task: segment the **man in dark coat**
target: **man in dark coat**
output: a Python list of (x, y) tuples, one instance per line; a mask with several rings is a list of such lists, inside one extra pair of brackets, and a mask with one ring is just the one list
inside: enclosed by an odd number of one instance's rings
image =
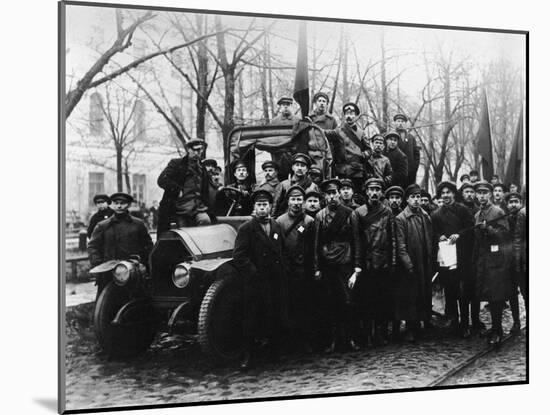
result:
[(503, 335), (502, 320), (502, 314), (505, 302), (510, 298), (512, 284), (510, 272), (512, 253), (509, 234), (509, 225), (503, 210), (491, 204), (491, 197), (493, 189), (491, 184), (485, 181), (480, 181), (475, 184), (476, 195), (480, 203), (480, 210), (475, 214), (475, 218), (474, 267), (477, 272), (477, 293), (481, 301), (488, 301), (491, 315), (491, 334), (488, 340), (490, 345), (498, 345), (502, 340)]
[(527, 285), (527, 265), (526, 242), (526, 230), (527, 223), (526, 212), (526, 208), (522, 207), (518, 213), (515, 231), (513, 241), (514, 257), (515, 271), (518, 279), (520, 290), (526, 306), (527, 307), (528, 298)]
[(207, 205), (211, 213), (214, 208), (217, 193), (220, 186), (219, 182), (214, 179), (214, 175), (215, 175), (218, 168), (217, 161), (214, 159), (210, 158), (208, 159), (204, 159), (201, 163), (206, 172), (206, 176), (208, 180), (207, 189)]
[(200, 162), (202, 158), (207, 145), (203, 140), (195, 139), (186, 142), (187, 155), (182, 158), (171, 160), (159, 176), (157, 183), (165, 191), (159, 206), (159, 219), (157, 232), (160, 233), (170, 229), (170, 224), (175, 222), (178, 227), (210, 225), (211, 221), (208, 212), (207, 202), (208, 196), (208, 178), (205, 171)]
[(287, 191), (288, 211), (277, 218), (276, 222), (280, 225), (283, 238), (283, 253), (289, 277), (289, 289), (290, 297), (289, 314), (293, 339), (308, 351), (311, 351), (312, 331), (311, 318), (312, 314), (313, 270), (313, 247), (314, 219), (305, 213), (303, 208), (305, 193), (300, 186), (293, 186)]
[[(138, 255), (142, 263), (147, 264), (149, 255), (152, 249), (153, 245), (151, 238), (143, 221), (130, 215), (128, 209), (133, 197), (125, 193), (115, 193), (110, 197), (114, 213), (111, 217), (99, 223), (95, 228), (88, 246), (88, 252), (91, 266), (94, 267), (106, 261), (117, 259), (123, 260), (128, 259), (135, 255)], [(98, 288), (97, 297), (109, 281), (111, 277), (110, 273), (100, 274), (96, 281)]]
[(315, 217), (314, 268), (315, 279), (325, 286), (328, 293), (328, 296), (325, 303), (329, 312), (328, 317), (332, 327), (332, 340), (330, 346), (325, 350), (328, 354), (334, 352), (337, 340), (344, 347), (356, 351), (357, 347), (351, 337), (351, 330), (353, 319), (353, 306), (352, 289), (361, 271), (359, 253), (355, 238), (357, 224), (352, 214), (352, 210), (342, 205), (339, 192), (341, 184), (338, 179), (330, 179), (322, 182), (322, 188), (327, 204)]
[(506, 212), (507, 208), (507, 204), (505, 200), (505, 196), (506, 190), (504, 184), (500, 183), (497, 183), (493, 185), (493, 204), (501, 209)]
[(356, 195), (355, 196), (355, 191), (353, 183), (350, 179), (342, 179), (341, 182), (340, 194), (341, 196), (341, 201), (343, 205), (350, 208), (354, 210), (360, 206), (354, 199)]
[(273, 161), (269, 160), (264, 162), (261, 166), (264, 173), (264, 180), (260, 184), (256, 186), (254, 190), (266, 190), (271, 193), (275, 201), (278, 197), (278, 193), (280, 190), (280, 182), (278, 176), (279, 167), (277, 163)]
[(338, 123), (334, 116), (333, 116), (327, 112), (329, 102), (329, 98), (327, 94), (323, 92), (317, 92), (313, 97), (314, 110), (309, 116), (313, 123), (317, 125), (322, 129), (327, 130), (332, 130), (337, 128)]
[(313, 191), (319, 191), (318, 187), (307, 174), (312, 162), (310, 157), (308, 155), (301, 153), (297, 153), (292, 158), (292, 169), (293, 173), (291, 177), (282, 181), (280, 185), (280, 190), (276, 192), (275, 207), (275, 216), (277, 217), (283, 214), (287, 211), (287, 202), (286, 193), (291, 186), (298, 185), (306, 192)]
[(420, 320), (429, 325), (431, 314), (431, 281), (433, 274), (432, 269), (434, 256), (433, 247), (433, 236), (432, 225), (430, 217), (420, 206), (420, 195), (421, 189), (417, 184), (408, 186), (405, 192), (407, 206), (396, 218), (397, 259), (404, 271), (399, 277), (396, 290), (397, 319), (406, 321), (407, 332), (405, 337), (407, 341), (414, 341)]
[(321, 195), (318, 191), (311, 190), (306, 192), (304, 205), (305, 213), (314, 219), (316, 215), (321, 209)]
[(391, 210), (395, 218), (403, 210), (402, 206), (404, 193), (403, 189), (399, 186), (391, 186), (390, 188), (386, 189), (385, 194), (385, 198), (388, 206)]
[(279, 107), (278, 111), (278, 115), (272, 119), (271, 124), (274, 125), (293, 125), (299, 121), (300, 121), (300, 118), (292, 114), (292, 109), (293, 99), (289, 97), (281, 97), (277, 102), (278, 107)]
[(393, 180), (392, 176), (393, 172), (390, 161), (383, 153), (385, 145), (384, 136), (380, 134), (375, 134), (372, 138), (372, 153), (366, 162), (366, 171), (365, 178), (380, 178), (384, 184), (384, 188), (391, 186)]
[(357, 125), (356, 119), (360, 112), (359, 108), (354, 102), (344, 103), (343, 110), (344, 120), (339, 127), (333, 130), (325, 130), (324, 132), (333, 149), (334, 169), (333, 175), (341, 179), (346, 178), (352, 181), (356, 190), (361, 191), (365, 178), (365, 163), (371, 153), (370, 144), (365, 132)]
[[(517, 272), (516, 257), (514, 256), (512, 263), (512, 267), (510, 271), (512, 276), (512, 291), (510, 299), (510, 304), (513, 320), (513, 325), (511, 331), (512, 334), (519, 334), (521, 327), (520, 320), (518, 290), (520, 287), (521, 273)], [(513, 239), (516, 232), (517, 223), (518, 223), (519, 212), (522, 207), (522, 196), (518, 193), (508, 193), (505, 197), (506, 207), (506, 211), (508, 214), (508, 220), (510, 231), (510, 241), (513, 245)]]
[(250, 215), (253, 209), (252, 194), (252, 186), (247, 165), (243, 161), (239, 160), (233, 164), (233, 174), (235, 181), (226, 186), (231, 189), (220, 188), (216, 197), (215, 208), (216, 215), (223, 216), (243, 216)]
[[(394, 299), (393, 295), (395, 288), (392, 283), (391, 269), (396, 266), (396, 243), (393, 224), (394, 218), (391, 209), (380, 201), (383, 195), (382, 191), (383, 181), (377, 178), (371, 178), (365, 183), (367, 202), (358, 208), (354, 212), (358, 226), (358, 242), (360, 251), (362, 274), (357, 287), (364, 321), (374, 323), (374, 345), (387, 345), (387, 329), (389, 321), (393, 320)], [(367, 327), (372, 325), (367, 323)]]
[(421, 202), (420, 200), (421, 207), (424, 211), (430, 215), (439, 207), (434, 203), (432, 201), (432, 197), (429, 192), (425, 191), (427, 190), (422, 189), (421, 192)]
[(412, 184), (416, 182), (416, 176), (420, 161), (420, 147), (417, 143), (415, 137), (409, 133), (407, 128), (408, 118), (403, 114), (396, 114), (393, 118), (395, 124), (395, 128), (400, 137), (398, 145), (402, 152), (407, 156), (408, 162), (408, 185)]
[(114, 212), (109, 206), (111, 201), (108, 195), (104, 194), (98, 194), (94, 196), (93, 200), (98, 210), (91, 216), (87, 230), (87, 237), (91, 238), (93, 231), (98, 223), (108, 218), (114, 214)]
[(408, 185), (408, 160), (406, 155), (399, 149), (398, 144), (400, 137), (398, 133), (391, 131), (385, 134), (386, 150), (385, 148), (384, 154), (390, 161), (393, 173), (392, 176), (392, 185), (404, 188)]
[[(431, 217), (435, 241), (442, 243), (447, 243), (456, 246), (457, 261), (456, 266), (439, 266), (439, 275), (445, 290), (446, 317), (451, 321), (451, 327), (454, 332), (466, 338), (470, 336), (469, 321), (469, 301), (464, 292), (464, 286), (471, 273), (471, 266), (473, 238), (473, 230), (463, 231), (469, 228), (473, 228), (474, 219), (468, 208), (456, 202), (457, 188), (452, 182), (444, 181), (437, 186), (437, 197), (443, 199), (443, 205), (432, 213)], [(460, 311), (460, 319), (457, 306), (458, 300)]]
[(273, 199), (270, 193), (264, 190), (257, 190), (252, 196), (254, 209), (252, 218), (241, 226), (238, 231), (233, 252), (233, 262), (243, 279), (245, 296), (244, 307), (243, 332), (245, 344), (245, 351), (241, 363), (241, 369), (249, 368), (254, 339), (264, 334), (268, 337), (275, 357), (279, 354), (285, 330), (288, 326), (288, 276), (285, 272), (283, 265), (283, 234), (280, 225), (269, 216), (272, 208)]

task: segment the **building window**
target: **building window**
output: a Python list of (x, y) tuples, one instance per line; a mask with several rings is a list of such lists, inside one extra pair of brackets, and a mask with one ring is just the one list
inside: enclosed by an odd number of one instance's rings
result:
[(132, 195), (138, 205), (145, 202), (146, 174), (132, 174)]
[(94, 205), (93, 199), (95, 195), (105, 193), (104, 186), (104, 172), (89, 172), (89, 205), (92, 206)]
[(90, 134), (98, 136), (98, 135), (102, 135), (103, 131), (104, 118), (102, 98), (99, 93), (96, 92), (91, 95), (90, 100), (90, 110), (89, 114), (90, 124), (89, 123), (90, 130)]

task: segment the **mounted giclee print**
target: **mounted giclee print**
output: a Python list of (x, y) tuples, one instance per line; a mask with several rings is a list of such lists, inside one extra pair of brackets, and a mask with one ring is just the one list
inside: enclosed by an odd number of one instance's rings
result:
[(526, 96), (527, 32), (172, 9), (62, 2), (60, 6), (60, 157), (61, 163), (60, 412), (271, 399), (527, 382), (526, 343), (528, 290), (526, 262)]

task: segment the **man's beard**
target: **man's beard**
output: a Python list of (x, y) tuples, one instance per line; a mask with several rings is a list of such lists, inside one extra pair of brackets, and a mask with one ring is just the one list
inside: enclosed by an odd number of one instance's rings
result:
[(368, 200), (370, 204), (375, 205), (373, 204), (378, 204), (380, 201), (381, 200), (377, 197), (370, 197)]

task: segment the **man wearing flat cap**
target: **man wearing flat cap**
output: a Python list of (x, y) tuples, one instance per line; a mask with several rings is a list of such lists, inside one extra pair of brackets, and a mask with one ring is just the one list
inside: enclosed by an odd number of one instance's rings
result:
[(312, 182), (318, 186), (320, 186), (321, 183), (323, 179), (321, 169), (315, 166), (311, 166), (308, 172), (308, 175), (312, 181)]
[(422, 188), (421, 193), (421, 199), (420, 203), (423, 210), (430, 215), (439, 207), (434, 203), (432, 201), (432, 197), (429, 192)]
[(233, 263), (243, 278), (245, 299), (244, 306), (243, 330), (245, 345), (245, 351), (241, 361), (241, 368), (246, 369), (250, 366), (253, 350), (254, 340), (259, 337), (266, 336), (269, 340), (275, 358), (279, 354), (285, 330), (288, 326), (288, 279), (284, 269), (283, 254), (283, 233), (280, 225), (270, 215), (273, 199), (270, 193), (265, 190), (257, 190), (252, 194), (253, 208), (252, 218), (241, 225), (238, 231), (233, 252)]
[(455, 267), (439, 266), (439, 275), (443, 285), (445, 294), (445, 310), (446, 316), (451, 322), (451, 328), (454, 333), (465, 338), (470, 337), (469, 318), (469, 300), (463, 288), (471, 274), (471, 269), (470, 265), (472, 256), (474, 217), (468, 208), (456, 202), (457, 190), (454, 182), (444, 181), (437, 186), (437, 197), (443, 200), (443, 205), (431, 214), (435, 241), (456, 246), (457, 263)]
[(384, 136), (380, 134), (375, 134), (372, 138), (372, 154), (368, 158), (365, 165), (366, 169), (366, 178), (377, 178), (381, 179), (384, 185), (384, 188), (389, 187), (393, 181), (393, 172), (390, 161), (387, 157), (383, 155), (385, 144)]
[(318, 187), (308, 175), (308, 171), (312, 163), (311, 159), (308, 155), (301, 153), (297, 153), (292, 158), (292, 176), (289, 178), (281, 182), (280, 189), (276, 196), (275, 205), (275, 216), (278, 217), (287, 211), (287, 199), (286, 194), (291, 186), (298, 185), (306, 192), (313, 190), (315, 191), (319, 191)]
[(114, 214), (114, 212), (109, 206), (111, 201), (108, 195), (104, 194), (98, 194), (94, 196), (93, 201), (97, 208), (97, 212), (93, 214), (90, 218), (89, 224), (87, 230), (87, 237), (90, 238), (96, 225), (100, 222), (108, 218)]
[(330, 322), (331, 330), (331, 341), (326, 353), (332, 353), (338, 344), (343, 348), (358, 349), (351, 336), (351, 330), (354, 319), (354, 304), (352, 290), (361, 272), (359, 252), (356, 245), (357, 225), (352, 210), (342, 205), (339, 191), (341, 186), (339, 180), (330, 179), (323, 182), (321, 189), (325, 196), (326, 206), (315, 216), (314, 273), (315, 279), (325, 288), (327, 309), (326, 319)]
[(280, 190), (280, 182), (278, 177), (279, 167), (275, 161), (269, 160), (262, 163), (261, 167), (264, 173), (264, 180), (260, 184), (255, 187), (255, 190), (266, 190), (271, 193), (275, 201), (278, 197), (278, 193)]
[(488, 339), (490, 345), (497, 346), (503, 339), (502, 316), (505, 302), (511, 297), (512, 281), (510, 272), (512, 255), (512, 248), (510, 244), (509, 224), (503, 210), (492, 204), (491, 199), (493, 185), (483, 180), (475, 183), (475, 191), (481, 208), (475, 215), (475, 221), (473, 259), (477, 282), (476, 285), (479, 301), (488, 301), (491, 317), (491, 334)]
[(398, 133), (394, 131), (390, 131), (384, 135), (386, 146), (384, 154), (390, 161), (390, 164), (392, 168), (392, 185), (404, 188), (408, 185), (408, 160), (406, 155), (399, 149), (398, 144), (400, 137)]
[(180, 227), (189, 226), (198, 226), (207, 225), (211, 223), (208, 213), (208, 187), (209, 179), (204, 168), (201, 163), (207, 145), (204, 140), (194, 139), (186, 143), (187, 154), (183, 158), (172, 159), (158, 177), (157, 183), (164, 191), (159, 207), (159, 218), (157, 231), (159, 234), (170, 229), (171, 222)]
[(386, 201), (395, 218), (403, 210), (402, 208), (404, 193), (403, 189), (399, 186), (390, 186), (384, 193)]
[(349, 179), (340, 179), (341, 184), (340, 193), (341, 197), (341, 201), (343, 205), (350, 208), (354, 210), (360, 206), (354, 199), (355, 193), (353, 182)]
[(301, 119), (292, 113), (292, 109), (293, 99), (290, 97), (282, 97), (277, 101), (278, 109), (278, 115), (272, 119), (271, 124), (274, 125), (293, 125)]
[[(110, 198), (114, 214), (109, 218), (98, 223), (94, 230), (90, 241), (88, 245), (88, 252), (91, 266), (94, 267), (106, 261), (116, 259), (123, 260), (128, 259), (134, 255), (138, 255), (142, 263), (147, 264), (149, 255), (152, 249), (153, 245), (151, 238), (143, 221), (131, 215), (128, 209), (133, 199), (131, 195), (121, 192), (112, 194)], [(103, 289), (111, 279), (111, 273), (105, 273), (98, 276), (95, 283), (98, 287), (97, 297)]]
[(465, 181), (459, 189), (461, 197), (461, 203), (468, 208), (474, 216), (479, 208), (479, 205), (475, 196), (474, 184)]
[(396, 266), (396, 245), (394, 223), (394, 217), (390, 208), (382, 202), (383, 194), (382, 190), (383, 184), (382, 179), (372, 178), (366, 181), (365, 185), (367, 202), (358, 208), (354, 212), (358, 226), (358, 241), (362, 271), (357, 286), (359, 309), (368, 331), (367, 336), (371, 335), (370, 328), (374, 326), (374, 336), (373, 343), (378, 346), (387, 344), (387, 330), (389, 321), (393, 321), (393, 298), (394, 288), (391, 276), (391, 270)]
[[(520, 333), (521, 326), (519, 310), (519, 294), (518, 290), (523, 286), (522, 293), (524, 292), (524, 284), (520, 283), (523, 277), (520, 272), (517, 272), (518, 267), (514, 256), (511, 267), (512, 283), (512, 291), (510, 299), (510, 305), (513, 321), (511, 333), (516, 335)], [(522, 208), (522, 197), (519, 193), (515, 192), (513, 193), (509, 193), (505, 196), (506, 208), (506, 212), (508, 215), (508, 220), (510, 231), (510, 240), (513, 245), (513, 239), (516, 231), (520, 209)], [(524, 301), (526, 300), (524, 296)]]
[(233, 164), (232, 169), (235, 180), (224, 188), (220, 188), (216, 197), (215, 208), (216, 215), (223, 216), (241, 216), (250, 215), (253, 209), (253, 205), (251, 197), (252, 193), (252, 187), (248, 167), (244, 161), (238, 160)]
[(312, 313), (311, 302), (313, 287), (313, 243), (314, 219), (304, 212), (304, 202), (305, 192), (300, 186), (294, 185), (287, 191), (288, 209), (286, 213), (278, 217), (276, 221), (281, 227), (283, 239), (283, 252), (289, 276), (290, 305), (289, 309), (291, 326), (291, 338), (295, 339), (299, 345), (309, 351), (311, 347), (311, 317)]
[(415, 341), (418, 331), (420, 321), (424, 321), (425, 327), (430, 323), (432, 302), (431, 279), (433, 275), (432, 268), (434, 257), (432, 224), (429, 215), (420, 207), (420, 199), (421, 189), (417, 184), (411, 184), (405, 191), (405, 198), (407, 205), (403, 211), (395, 218), (396, 228), (397, 260), (403, 272), (398, 275), (396, 293), (396, 319), (406, 321), (406, 332), (405, 339), (410, 342)]
[(360, 112), (359, 107), (353, 102), (345, 103), (342, 109), (344, 120), (336, 129), (328, 130), (324, 130), (325, 134), (331, 145), (333, 150), (334, 170), (334, 175), (340, 178), (351, 179), (356, 189), (361, 189), (365, 179), (365, 163), (371, 152), (370, 143), (364, 131), (356, 124), (356, 119)]
[(315, 219), (316, 214), (321, 210), (321, 202), (322, 196), (319, 192), (311, 190), (313, 191), (308, 191), (305, 195), (304, 209), (306, 214)]
[(322, 92), (317, 92), (313, 97), (314, 110), (309, 116), (313, 123), (319, 126), (321, 129), (328, 130), (336, 129), (338, 125), (337, 121), (334, 116), (328, 113), (328, 106), (330, 101), (329, 97), (326, 93)]
[(393, 118), (396, 132), (398, 133), (400, 138), (398, 144), (399, 149), (407, 156), (408, 164), (408, 178), (407, 183), (411, 184), (416, 182), (416, 176), (420, 161), (420, 147), (417, 143), (415, 137), (409, 133), (407, 128), (408, 118), (403, 114), (396, 114)]

